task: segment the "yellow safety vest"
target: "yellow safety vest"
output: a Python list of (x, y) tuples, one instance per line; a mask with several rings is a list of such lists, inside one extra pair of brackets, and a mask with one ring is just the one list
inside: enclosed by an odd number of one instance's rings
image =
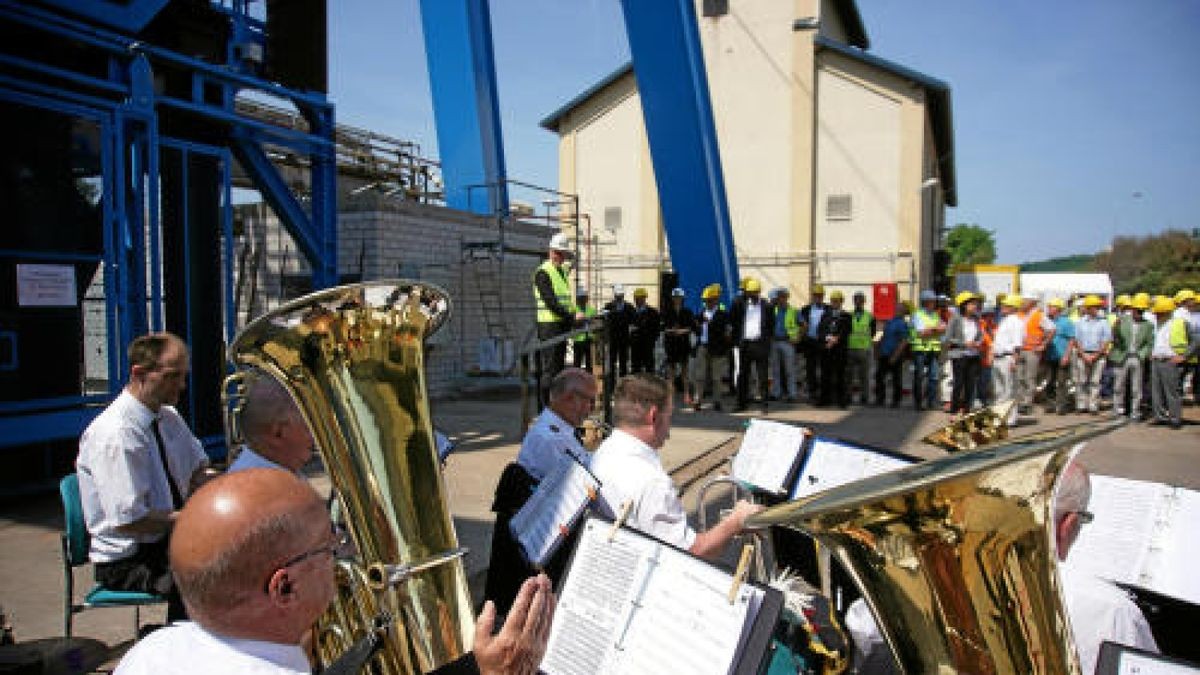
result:
[(788, 306), (784, 311), (784, 327), (788, 340), (794, 342), (799, 339), (800, 328), (796, 318), (797, 312), (796, 307)]
[[(570, 287), (566, 278), (562, 271), (547, 259), (536, 269), (546, 272), (552, 282), (552, 286), (559, 303), (568, 308), (572, 312), (576, 312)], [(533, 291), (537, 306), (537, 323), (558, 323), (563, 320), (549, 308), (538, 291), (536, 283), (533, 284)]]
[(1188, 323), (1184, 318), (1174, 317), (1171, 321), (1169, 340), (1171, 348), (1177, 355), (1181, 355), (1185, 353), (1189, 344)]
[(871, 348), (872, 342), (872, 336), (870, 330), (870, 324), (873, 318), (870, 312), (864, 310), (856, 317), (852, 310), (852, 329), (848, 339), (848, 348), (854, 350), (867, 350)]
[[(588, 306), (582, 311), (589, 319), (597, 314), (597, 309), (593, 306)], [(591, 334), (581, 334), (571, 338), (576, 342), (584, 342), (591, 338)]]
[[(919, 332), (916, 327), (916, 323), (914, 320), (911, 335), (912, 350), (915, 352), (940, 352), (941, 348), (941, 339), (937, 336), (926, 338), (920, 337)], [(916, 310), (915, 314), (920, 316), (924, 325), (930, 325), (937, 326), (940, 322), (940, 316), (935, 312), (929, 312), (922, 308)]]

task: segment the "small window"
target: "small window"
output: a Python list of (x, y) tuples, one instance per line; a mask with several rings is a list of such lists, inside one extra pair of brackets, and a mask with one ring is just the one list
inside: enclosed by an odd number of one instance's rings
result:
[(604, 226), (607, 231), (614, 233), (620, 230), (621, 224), (621, 207), (606, 207), (604, 211)]
[(852, 198), (850, 194), (832, 194), (827, 196), (826, 220), (852, 220)]
[(729, 10), (729, 0), (704, 0), (703, 3), (702, 13), (704, 17), (716, 17), (728, 14)]

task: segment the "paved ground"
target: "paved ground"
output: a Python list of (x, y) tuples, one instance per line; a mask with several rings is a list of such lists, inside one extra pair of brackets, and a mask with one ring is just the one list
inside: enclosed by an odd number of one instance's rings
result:
[[(492, 521), (489, 509), (495, 483), (501, 469), (516, 456), (519, 445), (520, 408), (515, 391), (479, 392), (466, 399), (434, 401), (433, 412), (437, 425), (457, 440), (459, 449), (449, 460), (446, 473), (451, 505), (460, 538), (471, 551), (466, 561), (473, 588), (480, 588), (488, 558)], [(59, 549), (60, 512), (56, 493), (0, 503), (0, 603), (6, 608), (18, 641), (50, 640), (62, 636), (63, 577)], [(1200, 408), (1184, 408), (1189, 424), (1180, 431), (1134, 424), (1091, 442), (1083, 454), (1084, 460), (1095, 472), (1166, 483), (1200, 490)], [(851, 408), (847, 410), (816, 409), (806, 406), (772, 407), (769, 418), (811, 426), (816, 432), (895, 449), (928, 458), (943, 454), (919, 440), (948, 419), (942, 413), (916, 413), (909, 409)], [(706, 474), (724, 469), (749, 416), (703, 411), (698, 413), (677, 411), (671, 437), (663, 451), (664, 465), (690, 487), (684, 494), (685, 504), (694, 511), (696, 489)], [(123, 609), (91, 610), (76, 617), (74, 635), (91, 640), (75, 640), (70, 646), (80, 648), (71, 658), (97, 663), (105, 645), (122, 648), (132, 635), (132, 611)], [(1016, 430), (1019, 435), (1096, 418), (1071, 415), (1040, 417)], [(90, 568), (77, 571), (77, 591), (91, 584)], [(162, 621), (162, 610), (155, 608), (143, 612), (143, 620)], [(0, 672), (4, 672), (4, 655), (0, 651)]]

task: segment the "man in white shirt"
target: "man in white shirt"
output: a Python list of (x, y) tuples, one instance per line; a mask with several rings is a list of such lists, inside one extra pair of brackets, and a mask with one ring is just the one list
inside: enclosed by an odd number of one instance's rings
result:
[(206, 478), (208, 459), (199, 440), (193, 435), (174, 407), (185, 387), (189, 370), (188, 349), (181, 339), (167, 332), (138, 337), (128, 347), (130, 374), (124, 391), (89, 425), (80, 438), (80, 450), (76, 462), (84, 518), (91, 538), (89, 556), (93, 562), (97, 582), (109, 589), (159, 593), (168, 597), (168, 621), (185, 617), (167, 565), (167, 540), (175, 519), (187, 496)]
[(262, 373), (254, 373), (250, 378), (240, 416), (241, 431), (246, 442), (228, 471), (232, 472), (253, 468), (279, 468), (298, 473), (312, 457), (314, 447), (313, 438), (303, 415), (290, 395), (276, 380)]
[(582, 425), (594, 407), (597, 394), (597, 386), (593, 374), (578, 368), (566, 368), (551, 381), (549, 392), (549, 404), (535, 420), (526, 434), (516, 460), (534, 480), (541, 481), (557, 466), (558, 462), (573, 456), (586, 464), (590, 461), (590, 456), (575, 436), (575, 430)]
[[(1063, 593), (1072, 634), (1083, 672), (1094, 674), (1101, 642), (1110, 641), (1154, 652), (1159, 651), (1148, 624), (1140, 610), (1120, 588), (1089, 573), (1072, 569), (1068, 566), (1062, 568)], [(1064, 470), (1055, 493), (1055, 538), (1059, 560), (1065, 562), (1081, 528), (1094, 517), (1087, 510), (1091, 492), (1087, 471), (1080, 463), (1073, 462)]]
[[(156, 632), (133, 647), (117, 666), (116, 675), (204, 674), (307, 675), (312, 671), (302, 644), (313, 624), (336, 596), (333, 558), (342, 548), (335, 536), (323, 501), (302, 479), (287, 471), (257, 468), (221, 476), (199, 490), (180, 513), (171, 545), (170, 559), (181, 592), (194, 622), (181, 622)], [(498, 635), (492, 636), (496, 615), (494, 604), (486, 604), (476, 624), (473, 652), (433, 672), (438, 673), (468, 673), (533, 675), (544, 652), (556, 603), (547, 578), (529, 579)]]
[(619, 513), (629, 505), (626, 523), (646, 533), (698, 556), (710, 559), (718, 557), (732, 538), (742, 531), (747, 517), (762, 510), (761, 506), (739, 500), (731, 514), (705, 533), (696, 533), (689, 525), (675, 486), (662, 467), (658, 452), (669, 436), (672, 413), (672, 395), (667, 381), (654, 375), (636, 374), (619, 380), (614, 394), (613, 409), (616, 430), (596, 451), (591, 470), (602, 484), (602, 494), (607, 504)]
[(997, 328), (992, 347), (993, 353), (993, 371), (994, 401), (998, 404), (1014, 401), (1006, 423), (1011, 427), (1016, 427), (1018, 411), (1015, 401), (1017, 393), (1017, 370), (1018, 356), (1025, 339), (1025, 321), (1015, 313), (1022, 306), (1022, 298), (1013, 292), (1007, 295), (1001, 305), (1002, 318)]

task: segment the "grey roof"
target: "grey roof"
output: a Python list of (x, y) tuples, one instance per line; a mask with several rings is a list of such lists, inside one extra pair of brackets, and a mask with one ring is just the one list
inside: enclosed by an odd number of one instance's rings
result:
[(633, 72), (633, 62), (627, 62), (564, 104), (548, 115), (539, 122), (540, 126), (550, 131), (557, 131), (560, 122), (569, 112), (590, 98), (594, 95), (625, 75)]
[(954, 135), (950, 86), (946, 82), (912, 69), (818, 35), (815, 41), (819, 49), (827, 49), (909, 80), (923, 87), (927, 93), (927, 101), (938, 157), (940, 179), (947, 206), (958, 206), (954, 151)]

